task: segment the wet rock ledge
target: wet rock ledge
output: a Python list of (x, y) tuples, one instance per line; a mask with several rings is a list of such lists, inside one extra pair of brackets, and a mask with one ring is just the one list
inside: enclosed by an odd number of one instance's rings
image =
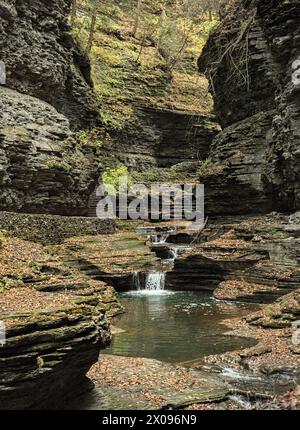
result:
[(271, 213), (265, 216), (231, 217), (222, 217), (211, 219), (206, 228), (201, 234), (199, 243), (178, 258), (172, 271), (167, 274), (166, 284), (168, 288), (176, 290), (192, 289), (201, 291), (205, 290), (212, 291), (216, 298), (225, 300), (256, 301), (260, 303), (272, 302), (279, 297), (292, 292), (300, 287), (299, 256), (299, 233), (300, 227), (299, 220), (299, 212), (289, 217), (276, 213)]
[(20, 316), (16, 314), (11, 314), (3, 320), (8, 324), (6, 345), (1, 348), (0, 371), (0, 409), (38, 409), (54, 407), (53, 398), (57, 404), (69, 397), (88, 388), (89, 380), (84, 376), (92, 364), (97, 361), (100, 349), (105, 347), (110, 338), (104, 312), (92, 306), (73, 306), (69, 307), (24, 313)]
[(51, 247), (1, 235), (0, 246), (0, 320), (4, 322), (6, 329), (6, 342), (0, 348), (0, 409), (40, 409), (59, 408), (69, 398), (77, 395), (92, 387), (92, 382), (85, 376), (91, 366), (98, 360), (100, 350), (109, 344), (111, 336), (107, 318), (120, 312), (122, 308), (112, 288), (100, 281), (92, 281), (77, 271), (66, 266), (57, 256), (54, 245)]

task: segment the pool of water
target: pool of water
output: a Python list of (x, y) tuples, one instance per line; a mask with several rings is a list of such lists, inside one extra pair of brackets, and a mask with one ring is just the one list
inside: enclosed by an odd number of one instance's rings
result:
[(254, 345), (256, 342), (252, 339), (229, 336), (224, 334), (228, 329), (222, 324), (222, 320), (232, 317), (241, 317), (257, 309), (258, 305), (217, 301), (207, 293), (193, 292), (172, 293), (165, 291), (157, 293), (145, 291), (121, 294), (121, 301), (127, 312), (113, 320), (113, 324), (126, 331), (115, 335), (114, 334), (112, 344), (104, 353), (126, 356), (152, 358), (174, 363), (182, 363), (203, 357), (207, 355), (220, 353)]

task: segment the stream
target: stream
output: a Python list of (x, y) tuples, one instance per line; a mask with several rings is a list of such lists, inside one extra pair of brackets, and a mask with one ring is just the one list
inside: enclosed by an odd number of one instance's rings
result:
[[(180, 254), (191, 245), (177, 244), (169, 244), (163, 235), (156, 236), (152, 230), (149, 247), (155, 246), (154, 252), (160, 257), (160, 267), (147, 273), (132, 273), (132, 282), (133, 290), (119, 294), (120, 300), (126, 311), (112, 320), (114, 332), (111, 345), (101, 352), (110, 360), (111, 356), (147, 359), (152, 359), (189, 368), (189, 371), (205, 379), (207, 386), (217, 381), (218, 387), (225, 386), (244, 391), (271, 392), (273, 385), (262, 377), (226, 367), (218, 369), (219, 376), (215, 376), (215, 370), (203, 370), (200, 376), (197, 369), (203, 365), (205, 356), (220, 354), (253, 346), (257, 343), (255, 339), (228, 335), (229, 328), (224, 324), (224, 320), (243, 317), (255, 311), (260, 307), (256, 304), (222, 301), (215, 299), (210, 292), (192, 291), (179, 292), (167, 290), (165, 286), (166, 274)], [(101, 383), (96, 389), (71, 403), (71, 409), (100, 409), (104, 407), (111, 409), (118, 409), (138, 407), (144, 409), (149, 407), (148, 403), (141, 405), (132, 400), (133, 392)], [(256, 404), (243, 395), (232, 395), (227, 398), (245, 409), (251, 409)], [(124, 378), (131, 377), (136, 370), (129, 359)], [(172, 395), (176, 395), (176, 390), (172, 390)]]
[[(114, 355), (132, 357), (144, 357), (174, 363), (183, 364), (208, 355), (218, 354), (255, 345), (256, 341), (248, 338), (229, 336), (224, 333), (229, 329), (222, 322), (223, 320), (236, 317), (240, 318), (258, 309), (257, 305), (249, 303), (236, 303), (220, 301), (213, 298), (210, 292), (173, 292), (165, 289), (165, 273), (161, 271), (152, 271), (141, 277), (138, 272), (133, 274), (133, 280), (134, 290), (120, 295), (121, 302), (125, 309), (126, 313), (114, 319), (113, 324), (121, 331), (114, 335), (111, 345), (104, 353)], [(153, 244), (167, 246), (170, 254), (165, 253), (166, 257), (160, 259), (162, 264), (172, 264), (188, 246), (183, 244), (175, 245), (167, 243), (167, 237), (149, 229), (142, 233), (152, 233), (147, 239)]]
[(151, 358), (172, 363), (182, 363), (213, 354), (218, 354), (228, 351), (249, 347), (257, 343), (252, 339), (230, 336), (223, 334), (229, 329), (220, 323), (225, 319), (235, 317), (241, 317), (257, 309), (256, 305), (250, 304), (223, 302), (217, 301), (207, 293), (201, 292), (193, 292), (175, 293), (163, 290), (147, 289), (125, 293), (121, 295), (121, 301), (126, 310), (126, 314), (121, 315), (114, 320), (114, 325), (125, 332), (114, 334), (111, 346), (103, 352), (114, 355)]

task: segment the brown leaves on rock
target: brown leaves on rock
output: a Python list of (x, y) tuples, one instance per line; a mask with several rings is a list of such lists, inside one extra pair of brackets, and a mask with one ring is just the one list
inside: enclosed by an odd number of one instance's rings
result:
[(100, 303), (102, 310), (106, 309), (110, 317), (122, 310), (114, 290), (103, 282), (94, 280), (81, 273), (78, 268), (70, 267), (64, 262), (57, 251), (57, 247), (47, 246), (5, 236), (4, 243), (0, 250), (0, 319), (9, 318), (9, 325), (13, 324), (12, 314), (34, 313), (51, 309), (64, 308), (78, 303), (82, 304), (86, 303), (95, 306)]
[(5, 240), (4, 244), (0, 250), (0, 277), (3, 276), (35, 276), (35, 268), (39, 265), (45, 264), (50, 262), (57, 263), (57, 258), (49, 255), (45, 250), (45, 246), (15, 238), (8, 237)]
[(298, 385), (297, 385), (294, 390), (288, 391), (285, 395), (280, 398), (280, 402), (281, 406), (285, 409), (292, 410), (299, 410), (300, 408), (300, 386)]
[(93, 382), (101, 388), (102, 384), (106, 385), (127, 391), (133, 391), (139, 394), (143, 400), (149, 401), (157, 407), (166, 401), (166, 395), (172, 392), (177, 393), (181, 393), (190, 388), (203, 388), (206, 382), (199, 377), (194, 375), (186, 369), (181, 367), (177, 367), (154, 360), (143, 358), (121, 357), (117, 356), (101, 355), (100, 361), (93, 366), (87, 375), (93, 380)]
[(131, 232), (121, 232), (111, 235), (88, 236), (77, 238), (73, 238), (66, 241), (60, 249), (61, 254), (69, 255), (75, 258), (82, 257), (98, 267), (103, 271), (109, 273), (113, 272), (116, 273), (130, 272), (151, 267), (158, 263), (158, 260), (145, 243), (145, 238)]
[(14, 288), (9, 290), (5, 292), (0, 295), (0, 307), (1, 317), (3, 318), (5, 314), (8, 314), (20, 312), (32, 312), (43, 309), (44, 310), (48, 308), (57, 308), (72, 305), (73, 301), (71, 296), (66, 294), (52, 293), (43, 293), (39, 292), (32, 288), (28, 287), (29, 288)]
[(236, 299), (243, 296), (254, 294), (260, 292), (276, 292), (277, 287), (272, 285), (266, 285), (251, 283), (246, 282), (242, 280), (229, 280), (223, 282), (219, 284), (217, 288), (214, 292), (214, 297), (221, 299)]

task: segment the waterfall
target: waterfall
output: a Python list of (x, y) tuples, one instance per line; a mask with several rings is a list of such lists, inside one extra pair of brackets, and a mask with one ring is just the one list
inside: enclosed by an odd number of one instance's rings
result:
[(157, 291), (164, 290), (165, 286), (165, 280), (166, 274), (163, 272), (151, 272), (147, 274), (146, 281), (146, 290), (153, 290)]
[(135, 272), (132, 276), (132, 281), (135, 292), (136, 291), (144, 292), (149, 291), (163, 291), (165, 288), (165, 283), (166, 273), (162, 272), (151, 272), (147, 274), (146, 275), (145, 281), (145, 285), (146, 286), (142, 285), (141, 279), (142, 279), (139, 272)]
[(133, 285), (136, 291), (137, 289), (137, 291), (141, 290), (140, 280), (140, 276), (139, 272), (135, 272), (134, 274), (133, 272)]
[(174, 247), (173, 247), (169, 249), (171, 250), (169, 251), (171, 251), (173, 255), (172, 259), (175, 261), (178, 257), (179, 253), (179, 249)]
[(166, 243), (167, 239), (167, 236), (159, 235), (151, 235), (149, 236), (148, 237), (148, 241), (149, 239), (151, 243), (159, 243), (163, 244)]

